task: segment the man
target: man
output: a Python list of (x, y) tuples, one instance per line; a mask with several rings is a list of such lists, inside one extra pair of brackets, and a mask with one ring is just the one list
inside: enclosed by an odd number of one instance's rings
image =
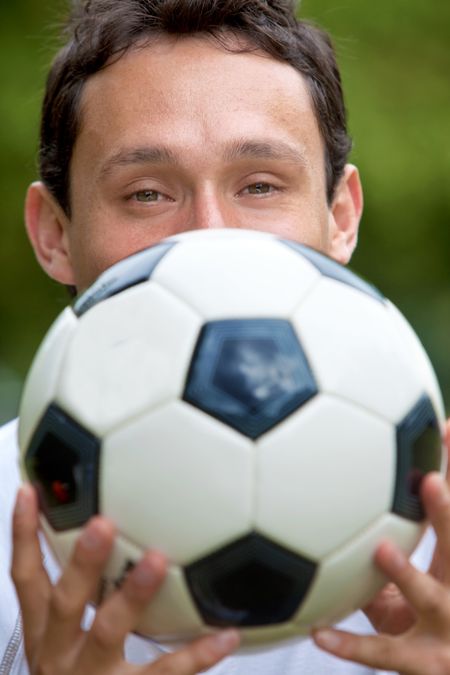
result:
[[(339, 77), (329, 40), (320, 32), (296, 20), (289, 0), (93, 0), (76, 5), (67, 43), (55, 60), (48, 81), (42, 119), (40, 164), (42, 181), (31, 185), (26, 200), (26, 228), (40, 264), (53, 279), (81, 291), (112, 263), (171, 234), (197, 228), (237, 227), (272, 231), (315, 247), (346, 264), (355, 248), (363, 198), (357, 171), (345, 162), (350, 149)], [(364, 637), (335, 631), (317, 631), (313, 637), (318, 645), (341, 657), (368, 665), (353, 665), (320, 651), (311, 640), (281, 646), (254, 656), (237, 656), (218, 663), (238, 647), (239, 636), (233, 629), (201, 639), (173, 654), (165, 654), (161, 646), (134, 641), (123, 658), (124, 641), (164, 577), (165, 561), (159, 552), (148, 552), (126, 580), (122, 588), (99, 608), (90, 630), (80, 631), (80, 621), (110, 552), (114, 534), (113, 525), (99, 516), (89, 523), (77, 543), (73, 558), (54, 587), (49, 581), (37, 533), (36, 495), (28, 485), (20, 489), (14, 517), (13, 576), (22, 612), (26, 656), (31, 673), (63, 675), (167, 674), (188, 675), (210, 668), (217, 675), (320, 673), (374, 673), (374, 668), (396, 670), (409, 675), (450, 672), (450, 492), (439, 476), (431, 475), (423, 481), (422, 498), (439, 540), (431, 575), (417, 572), (391, 542), (382, 542), (376, 554), (377, 565), (399, 588), (388, 587), (367, 610), (374, 627), (386, 633)], [(20, 651), (12, 588), (4, 582), (12, 610), (2, 609), (10, 634), (0, 672), (27, 673)], [(10, 473), (5, 500), (5, 513), (17, 485), (15, 430), (10, 424), (0, 436), (0, 455)], [(353, 632), (371, 632), (367, 621), (360, 612), (343, 625)], [(143, 661), (147, 654), (153, 661), (148, 665), (132, 666), (130, 660)]]

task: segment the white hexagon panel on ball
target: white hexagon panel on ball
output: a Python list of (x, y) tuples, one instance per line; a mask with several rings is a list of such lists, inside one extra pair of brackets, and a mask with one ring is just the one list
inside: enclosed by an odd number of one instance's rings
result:
[(442, 423), (445, 418), (445, 411), (441, 393), (437, 378), (430, 360), (424, 348), (415, 332), (402, 314), (392, 303), (388, 302), (387, 307), (394, 329), (397, 332), (402, 345), (403, 354), (408, 355), (409, 362), (414, 364), (416, 372), (420, 374), (422, 386), (424, 391), (429, 397), (441, 423), (441, 432), (444, 432)]
[(78, 321), (72, 309), (68, 306), (60, 315), (52, 326), (41, 345), (35, 357), (27, 379), (22, 397), (19, 418), (19, 442), (21, 449), (27, 446), (38, 423), (48, 406), (54, 401), (60, 375), (62, 363), (70, 341), (77, 328)]
[(257, 530), (293, 551), (317, 561), (343, 545), (391, 507), (394, 487), (396, 452), (394, 429), (392, 425), (362, 408), (334, 397), (320, 394), (257, 442), (257, 485), (255, 526)]
[(414, 369), (409, 353), (405, 354), (399, 334), (395, 329), (385, 302), (374, 299), (343, 283), (323, 277), (319, 283), (295, 312), (292, 320), (322, 391), (333, 394), (357, 404), (395, 424), (402, 418), (422, 392), (422, 378)]
[(172, 562), (184, 564), (247, 532), (251, 526), (253, 491), (252, 447), (250, 441), (233, 430), (186, 403), (174, 401), (151, 413), (147, 413), (115, 430), (104, 439), (101, 462), (102, 466), (100, 481), (100, 510), (114, 520), (119, 530), (125, 532), (130, 541), (145, 548), (155, 547), (163, 551)]
[(403, 551), (410, 554), (417, 544), (424, 530), (424, 525), (409, 521), (390, 513), (385, 513), (364, 530), (343, 546), (332, 552), (320, 562), (317, 574), (306, 599), (293, 621), (302, 633), (309, 633), (312, 625), (330, 625), (352, 612), (366, 605), (388, 581), (374, 563), (375, 550), (382, 539), (392, 539)]
[(286, 317), (290, 314), (301, 299), (305, 297), (320, 277), (319, 272), (295, 252), (270, 235), (246, 231), (201, 232), (195, 237), (182, 235), (174, 239), (179, 242), (154, 270), (153, 279), (176, 294), (208, 320), (229, 317), (239, 318), (268, 317)]
[(81, 316), (76, 334), (66, 356), (57, 393), (57, 402), (93, 432), (101, 436), (143, 412), (161, 404), (180, 394), (193, 347), (200, 327), (200, 318), (189, 307), (166, 290), (149, 281), (130, 288), (94, 306)]

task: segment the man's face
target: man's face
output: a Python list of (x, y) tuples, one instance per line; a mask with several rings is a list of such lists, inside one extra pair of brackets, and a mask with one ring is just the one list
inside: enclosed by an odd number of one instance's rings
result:
[(132, 50), (87, 81), (82, 96), (80, 131), (74, 147), (71, 165), (71, 219), (64, 224), (69, 260), (75, 285), (80, 289), (87, 287), (104, 269), (120, 259), (165, 237), (192, 229), (231, 227), (263, 230), (303, 242), (339, 258), (339, 253), (333, 250), (335, 221), (326, 199), (324, 147), (305, 81), (295, 69), (260, 52), (231, 53), (203, 38), (188, 37), (180, 39), (162, 38), (150, 46)]

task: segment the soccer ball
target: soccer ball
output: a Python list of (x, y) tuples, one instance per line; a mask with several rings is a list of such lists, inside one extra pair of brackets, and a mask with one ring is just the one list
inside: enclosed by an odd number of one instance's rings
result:
[(170, 562), (167, 578), (139, 624), (138, 632), (167, 640), (182, 640), (229, 625), (241, 627), (245, 644), (265, 643), (309, 632), (311, 626), (331, 623), (366, 603), (385, 582), (371, 561), (379, 538), (391, 537), (409, 554), (423, 533), (424, 517), (418, 490), (424, 472), (443, 469), (443, 405), (434, 373), (419, 341), (401, 314), (373, 287), (343, 267), (308, 247), (267, 234), (247, 231), (225, 230), (184, 233), (129, 257), (110, 268), (55, 321), (36, 356), (25, 387), (20, 416), (20, 442), (25, 471), (39, 490), (43, 529), (62, 565), (66, 562), (80, 529), (94, 513), (107, 514), (117, 525), (119, 536), (101, 587), (106, 595), (115, 589), (146, 548), (162, 549)]

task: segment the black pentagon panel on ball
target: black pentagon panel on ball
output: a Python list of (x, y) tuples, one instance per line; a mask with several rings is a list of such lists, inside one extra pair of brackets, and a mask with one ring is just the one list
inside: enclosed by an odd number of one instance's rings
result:
[(154, 270), (162, 259), (177, 242), (163, 242), (138, 252), (120, 261), (105, 271), (76, 301), (73, 308), (76, 315), (80, 317), (91, 308), (100, 302), (128, 288), (147, 281), (151, 276)]
[(256, 533), (250, 534), (185, 567), (184, 572), (187, 583), (199, 612), (206, 623), (213, 626), (242, 626), (253, 627), (283, 623), (290, 620), (299, 608), (314, 578), (317, 566), (314, 562), (301, 557)]
[(183, 398), (189, 403), (199, 408), (252, 439), (257, 438), (280, 422), (318, 393), (318, 389), (311, 369), (290, 321), (279, 319), (231, 319), (208, 322), (202, 328), (193, 356)]
[(426, 517), (420, 497), (420, 485), (425, 474), (431, 471), (439, 471), (442, 459), (442, 440), (436, 413), (428, 396), (424, 395), (397, 427), (396, 433), (397, 445), (397, 462), (395, 488), (392, 511), (398, 515), (413, 521), (421, 521)]
[(384, 304), (385, 298), (379, 290), (350, 270), (328, 256), (313, 249), (305, 245), (289, 240), (279, 240), (284, 244), (306, 258), (322, 275), (350, 286), (370, 296), (376, 300)]
[(33, 435), (25, 456), (25, 466), (30, 479), (37, 489), (41, 509), (51, 526), (59, 532), (82, 526), (92, 516), (98, 513), (98, 482), (100, 442), (96, 437), (81, 426), (56, 405), (52, 404), (47, 409)]

